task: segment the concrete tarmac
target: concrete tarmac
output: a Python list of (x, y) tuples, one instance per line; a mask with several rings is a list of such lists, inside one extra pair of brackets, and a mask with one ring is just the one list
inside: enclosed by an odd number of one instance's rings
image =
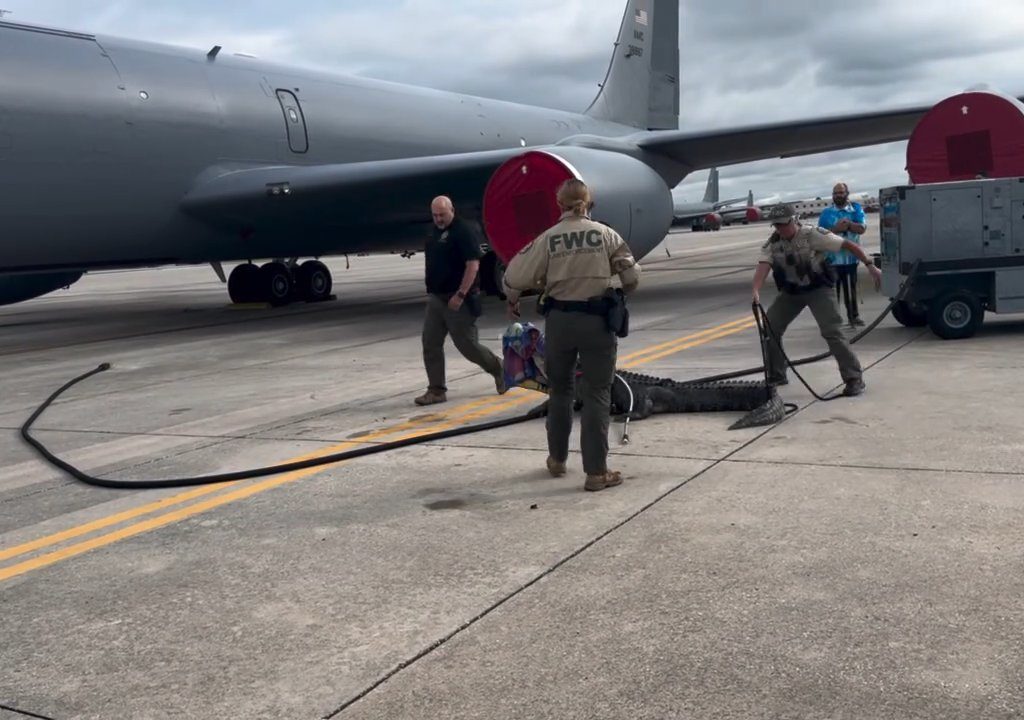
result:
[[(207, 267), (89, 275), (69, 290), (0, 310), (0, 718), (1019, 718), (1024, 700), (1023, 443), (1016, 401), (1024, 318), (990, 315), (976, 338), (950, 342), (887, 319), (855, 348), (867, 371), (865, 396), (819, 403), (792, 375), (780, 394), (800, 409), (776, 427), (727, 431), (740, 414), (663, 415), (632, 423), (628, 446), (613, 423), (611, 466), (626, 476), (622, 487), (586, 494), (574, 431), (568, 477), (548, 476), (543, 420), (389, 451), (335, 465), (227, 484), (168, 490), (110, 490), (86, 486), (45, 463), (17, 435), (21, 423), (57, 386), (105, 361), (114, 368), (69, 391), (41, 418), (37, 435), (61, 456), (97, 476), (130, 480), (198, 476), (312, 457), (524, 413), (545, 397), (519, 388), (497, 397), (490, 379), (448, 345), (449, 402), (421, 409), (411, 402), (425, 387), (419, 340), (423, 312), (422, 259), (391, 256), (333, 260), (338, 301), (278, 309), (229, 307), (225, 289)], [(620, 342), (619, 367), (683, 380), (761, 364), (748, 291), (764, 225), (703, 234), (675, 232), (644, 261), (643, 286), (632, 302), (631, 335)], [(797, 358), (825, 349), (807, 312), (787, 333), (787, 350)], [(498, 353), (506, 317), (492, 298), (480, 323), (482, 340)], [(841, 387), (833, 360), (800, 368), (819, 393)], [(862, 316), (870, 320), (887, 304), (861, 273)], [(877, 248), (876, 222), (866, 244)]]

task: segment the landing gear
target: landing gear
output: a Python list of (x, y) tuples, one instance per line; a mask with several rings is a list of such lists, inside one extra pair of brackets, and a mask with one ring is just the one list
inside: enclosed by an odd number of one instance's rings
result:
[(260, 271), (257, 266), (250, 264), (244, 264), (236, 267), (231, 273), (228, 279), (228, 288), (229, 296), (234, 303), (239, 304), (251, 303), (260, 301)]
[(326, 300), (330, 297), (333, 284), (333, 280), (330, 271), (324, 263), (314, 260), (303, 263), (295, 272), (295, 291), (300, 298), (307, 302), (317, 302)]
[(320, 261), (310, 260), (297, 267), (276, 261), (259, 266), (249, 263), (237, 266), (228, 277), (228, 291), (232, 302), (237, 304), (267, 303), (278, 308), (296, 301), (317, 302), (330, 299), (333, 282), (330, 270)]
[(264, 301), (276, 307), (282, 306), (291, 302), (294, 283), (291, 270), (284, 263), (276, 262), (271, 262), (263, 265), (260, 269), (260, 283)]

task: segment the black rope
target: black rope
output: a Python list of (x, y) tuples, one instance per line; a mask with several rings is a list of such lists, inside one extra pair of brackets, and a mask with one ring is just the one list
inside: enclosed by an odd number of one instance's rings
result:
[[(862, 330), (853, 336), (849, 341), (851, 345), (857, 343), (875, 329), (892, 310), (898, 302), (903, 301), (917, 277), (920, 260), (914, 263), (896, 295), (878, 316)], [(763, 355), (765, 364), (761, 366), (679, 382), (683, 385), (700, 384), (730, 380), (762, 373), (767, 370), (767, 358)], [(793, 361), (786, 357), (787, 365), (791, 368), (821, 361), (832, 356), (831, 350), (822, 353)]]
[(73, 379), (51, 394), (22, 425), (20, 432), (23, 439), (34, 448), (49, 462), (84, 483), (100, 487), (118, 489), (151, 489), (187, 487), (220, 483), (279, 474), (314, 467), (323, 466), (421, 443), (445, 439), (467, 434), (506, 427), (545, 416), (547, 411), (546, 402), (522, 415), (433, 433), (327, 455), (322, 457), (259, 468), (198, 477), (156, 480), (114, 480), (92, 476), (53, 454), (45, 445), (31, 434), (30, 430), (34, 423), (57, 398), (76, 384), (111, 368), (110, 363), (103, 363), (96, 368)]
[[(767, 368), (767, 342), (772, 342), (780, 352), (786, 364), (801, 382), (816, 399), (823, 402), (831, 401), (845, 397), (842, 393), (830, 396), (822, 396), (818, 394), (796, 369), (782, 346), (781, 341), (772, 327), (765, 311), (758, 301), (753, 306), (753, 311), (762, 341), (762, 346), (764, 355), (766, 387), (770, 381)], [(771, 390), (770, 385), (768, 391), (770, 399)], [(787, 402), (787, 415), (790, 404)], [(831, 351), (824, 356), (831, 356)]]
[[(331, 464), (427, 442), (511, 426), (547, 415), (547, 402), (522, 415), (389, 442), (332, 454), (322, 457), (258, 468), (205, 476), (157, 480), (117, 480), (95, 477), (56, 456), (30, 432), (33, 425), (58, 397), (77, 384), (93, 376), (111, 369), (110, 363), (103, 363), (96, 368), (69, 381), (51, 394), (32, 414), (20, 428), (21, 437), (45, 459), (81, 482), (95, 486), (116, 489), (153, 489), (186, 487), (215, 484), (267, 476)], [(763, 366), (684, 382), (683, 385), (714, 382), (736, 378), (767, 371), (767, 337), (781, 345), (775, 337), (763, 308), (755, 302), (754, 315), (761, 337)], [(894, 305), (905, 297), (917, 273), (918, 261), (897, 295), (877, 318), (850, 342), (855, 343), (874, 329), (891, 310)], [(827, 401), (840, 396), (824, 398), (817, 394), (795, 370), (796, 366), (818, 361), (831, 356), (830, 352), (792, 362), (782, 350), (787, 364), (817, 399)], [(796, 405), (786, 403), (787, 414), (796, 409)], [(624, 428), (624, 439), (628, 443), (628, 424)]]

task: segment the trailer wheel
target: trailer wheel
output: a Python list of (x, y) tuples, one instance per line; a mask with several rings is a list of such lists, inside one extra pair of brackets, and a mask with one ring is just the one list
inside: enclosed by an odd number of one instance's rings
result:
[(984, 311), (978, 298), (971, 292), (964, 290), (954, 290), (941, 295), (928, 305), (928, 325), (937, 336), (944, 339), (961, 339), (973, 336), (982, 323)]
[(928, 324), (928, 319), (927, 312), (918, 310), (905, 301), (899, 301), (892, 307), (892, 314), (895, 320), (906, 328), (923, 327)]

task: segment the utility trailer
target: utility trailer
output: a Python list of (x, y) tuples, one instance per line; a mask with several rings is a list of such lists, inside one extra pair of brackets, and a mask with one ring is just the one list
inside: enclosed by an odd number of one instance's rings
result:
[(917, 275), (905, 299), (893, 306), (893, 317), (907, 328), (929, 326), (934, 333), (945, 340), (972, 337), (983, 322), (985, 310), (996, 313), (1024, 312), (1024, 178), (1000, 178), (889, 187), (880, 190), (881, 253), (876, 259), (883, 272), (882, 291), (890, 298), (894, 298), (916, 262), (920, 261)]

